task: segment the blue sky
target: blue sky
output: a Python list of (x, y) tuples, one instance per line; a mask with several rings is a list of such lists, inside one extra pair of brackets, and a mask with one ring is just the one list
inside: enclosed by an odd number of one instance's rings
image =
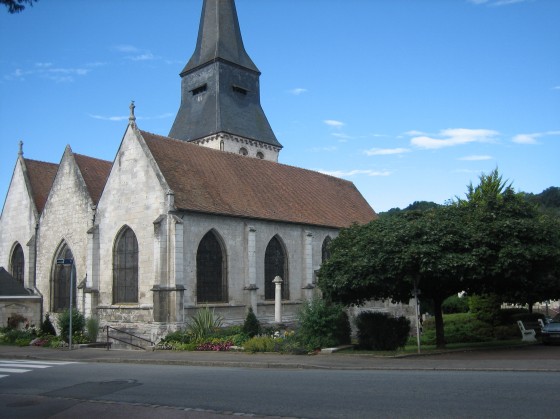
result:
[[(353, 182), (376, 211), (384, 211), (420, 200), (443, 202), (466, 192), (466, 185), (497, 167), (517, 190), (538, 193), (550, 186), (560, 186), (560, 0), (236, 0), (245, 48), (261, 72), (261, 103), (272, 127), (283, 146), (279, 162), (339, 176)], [(140, 129), (167, 136), (180, 103), (180, 72), (194, 50), (203, 0), (74, 0), (40, 1), (20, 14), (12, 16), (0, 8), (0, 116), (0, 200), (5, 198), (17, 156), (19, 139), (24, 141), (24, 157), (58, 163), (67, 144), (77, 153), (112, 161), (126, 128), (130, 101), (135, 100), (137, 121)]]

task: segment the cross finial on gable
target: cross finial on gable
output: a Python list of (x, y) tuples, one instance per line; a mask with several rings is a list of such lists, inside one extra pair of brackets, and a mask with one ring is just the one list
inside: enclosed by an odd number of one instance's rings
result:
[(18, 156), (23, 156), (24, 152), (23, 154), (23, 141), (21, 140), (20, 139), (19, 144)]
[(131, 103), (129, 107), (130, 109), (129, 123), (131, 124), (135, 124), (136, 118), (134, 112), (135, 107), (134, 102), (135, 101), (131, 101)]

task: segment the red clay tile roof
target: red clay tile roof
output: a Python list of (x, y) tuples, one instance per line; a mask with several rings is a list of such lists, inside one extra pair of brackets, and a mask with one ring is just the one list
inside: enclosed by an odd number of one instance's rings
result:
[(168, 184), (175, 194), (175, 205), (178, 209), (183, 210), (225, 215), (340, 228), (349, 226), (353, 223), (366, 223), (377, 217), (374, 211), (356, 188), (351, 182), (316, 172), (272, 162), (211, 149), (201, 146), (140, 131)]
[(58, 164), (49, 163), (28, 159), (24, 159), (30, 183), (32, 199), (33, 199), (39, 214), (43, 211), (46, 201), (58, 169)]
[(74, 153), (75, 160), (81, 172), (89, 192), (91, 198), (95, 205), (97, 205), (102, 193), (110, 173), (112, 165), (112, 162), (98, 159), (87, 156)]

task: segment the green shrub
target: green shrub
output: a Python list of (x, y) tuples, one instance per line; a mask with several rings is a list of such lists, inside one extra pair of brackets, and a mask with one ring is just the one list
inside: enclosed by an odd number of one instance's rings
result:
[(194, 337), (189, 331), (185, 330), (178, 330), (167, 334), (164, 338), (162, 338), (160, 342), (164, 343), (169, 342), (187, 343), (191, 343), (193, 341)]
[(259, 352), (274, 352), (276, 348), (278, 343), (274, 337), (270, 336), (256, 336), (251, 338), (244, 343), (244, 349), (246, 352), (250, 352), (254, 353)]
[(360, 348), (372, 350), (395, 350), (406, 345), (410, 331), (410, 321), (404, 317), (393, 317), (383, 313), (368, 311), (364, 311), (359, 314), (356, 319), (357, 334)]
[(498, 340), (509, 340), (514, 339), (520, 337), (520, 330), (516, 324), (509, 325), (499, 325), (494, 328), (494, 337)]
[(318, 297), (311, 299), (303, 304), (298, 316), (299, 322), (299, 327), (297, 331), (297, 337), (302, 346), (309, 350), (314, 350), (320, 348), (331, 347), (350, 343), (350, 338), (351, 326), (347, 315), (342, 305), (330, 303)]
[(195, 316), (192, 317), (191, 322), (188, 323), (188, 329), (193, 336), (197, 339), (210, 337), (209, 336), (213, 333), (220, 328), (223, 322), (223, 318), (219, 315), (216, 315), (213, 310), (211, 310), (207, 307), (198, 310)]
[(90, 342), (97, 342), (98, 335), (99, 331), (99, 322), (98, 318), (94, 317), (89, 317), (91, 318), (88, 318), (85, 325), (86, 329), (86, 333), (88, 338)]
[[(68, 343), (68, 338), (70, 322), (70, 310), (66, 310), (60, 314), (57, 321), (58, 326), (60, 330), (60, 334), (64, 341)], [(78, 310), (74, 309), (72, 311), (72, 335), (83, 333), (85, 325), (85, 319), (83, 315)]]
[(514, 323), (513, 316), (519, 314), (524, 314), (528, 313), (528, 310), (523, 308), (508, 308), (504, 309), (500, 310), (499, 320), (499, 324), (504, 325), (508, 325)]
[(0, 334), (0, 344), (14, 345), (23, 346), (27, 346), (31, 341), (37, 337), (37, 335), (34, 329), (19, 330), (15, 329), (3, 328)]
[(468, 298), (464, 297), (459, 297), (458, 295), (454, 295), (449, 297), (443, 301), (442, 306), (442, 310), (444, 314), (461, 313), (465, 313), (469, 311), (469, 303)]
[[(493, 340), (494, 335), (492, 326), (479, 320), (472, 313), (457, 313), (455, 314), (444, 315), (444, 324), (445, 340), (447, 344), (456, 343), (460, 343), (483, 342)], [(423, 328), (423, 332), (421, 338), (422, 343), (428, 345), (433, 345), (436, 343), (435, 332), (435, 322), (433, 318), (424, 321)]]
[(526, 312), (528, 313), (521, 313), (515, 314), (511, 316), (511, 321), (516, 322), (520, 320), (524, 322), (531, 323), (538, 323), (538, 319), (540, 319), (544, 321), (545, 317), (545, 315), (541, 313), (532, 313)]
[(41, 323), (40, 330), (40, 334), (43, 336), (47, 335), (56, 336), (56, 331), (50, 319), (50, 317), (49, 313), (46, 313), (44, 321)]
[(501, 315), (501, 308), (502, 299), (495, 294), (487, 294), (483, 295), (474, 295), (469, 298), (469, 307), (470, 311), (475, 317), (475, 318), (492, 326), (496, 326), (500, 323)]
[(261, 332), (261, 326), (259, 321), (254, 313), (252, 308), (250, 307), (247, 314), (246, 318), (244, 322), (242, 332), (250, 338), (260, 334)]

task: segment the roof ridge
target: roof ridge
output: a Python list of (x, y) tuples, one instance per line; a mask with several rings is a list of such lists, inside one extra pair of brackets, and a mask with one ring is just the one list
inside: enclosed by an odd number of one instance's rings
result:
[(30, 162), (28, 161), (39, 163), (52, 165), (57, 166), (59, 166), (59, 163), (56, 163), (39, 160), (27, 158), (25, 157), (21, 157), (23, 158), (25, 162)]
[[(207, 151), (210, 153), (218, 153), (222, 155), (229, 155), (236, 156), (236, 158), (249, 158), (238, 153), (219, 150), (208, 147), (201, 146), (197, 144), (180, 140), (174, 138), (153, 133), (142, 129), (138, 129), (141, 133), (145, 133), (159, 138), (168, 141), (176, 142), (178, 144), (182, 146), (186, 144), (193, 147), (198, 147)], [(279, 165), (285, 167), (319, 174), (323, 176), (329, 177), (340, 181), (349, 183), (354, 184), (352, 181), (328, 174), (312, 169), (299, 167), (297, 166), (279, 162), (263, 159), (251, 159), (257, 162), (266, 162), (266, 164), (272, 164)]]

